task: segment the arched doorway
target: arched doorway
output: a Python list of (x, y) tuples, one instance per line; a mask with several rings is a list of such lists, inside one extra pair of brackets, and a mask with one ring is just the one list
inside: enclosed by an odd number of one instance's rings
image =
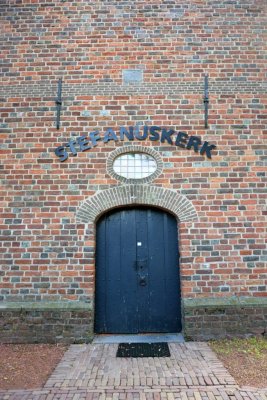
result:
[(137, 333), (160, 332), (181, 332), (181, 316), (178, 241), (177, 222), (175, 216), (156, 208), (136, 207), (132, 208), (117, 209), (104, 214), (97, 223), (96, 246), (96, 284), (95, 307), (95, 333)]

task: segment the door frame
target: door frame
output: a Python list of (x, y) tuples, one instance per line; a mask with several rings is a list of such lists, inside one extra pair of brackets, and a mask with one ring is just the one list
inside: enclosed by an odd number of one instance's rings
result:
[[(86, 264), (88, 282), (87, 286), (84, 290), (84, 295), (87, 299), (90, 316), (89, 324), (90, 326), (90, 334), (94, 334), (94, 311), (95, 289), (95, 254), (96, 232), (96, 222), (104, 213), (115, 208), (131, 206), (153, 206), (166, 211), (175, 216), (177, 221), (178, 227), (180, 222), (184, 223), (182, 231), (179, 229), (180, 254), (183, 250), (182, 248), (183, 238), (187, 233), (186, 226), (198, 221), (198, 215), (193, 203), (187, 197), (172, 189), (152, 185), (134, 184), (136, 185), (125, 184), (120, 186), (117, 186), (99, 191), (92, 195), (84, 198), (77, 209), (76, 214), (77, 229), (80, 245), (84, 254), (86, 250)], [(185, 327), (184, 319), (183, 288), (183, 280), (180, 278), (181, 290), (181, 304), (182, 326)], [(183, 266), (180, 262), (180, 271)]]

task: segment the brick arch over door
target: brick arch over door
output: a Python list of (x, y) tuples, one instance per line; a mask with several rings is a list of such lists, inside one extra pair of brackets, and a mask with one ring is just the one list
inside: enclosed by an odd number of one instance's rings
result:
[(197, 213), (192, 203), (184, 196), (173, 190), (149, 185), (124, 185), (100, 191), (95, 194), (84, 201), (78, 209), (77, 214), (77, 221), (84, 223), (93, 223), (97, 218), (110, 209), (117, 207), (129, 205), (145, 205), (158, 207), (166, 210), (174, 214), (180, 222), (196, 220), (197, 218)]

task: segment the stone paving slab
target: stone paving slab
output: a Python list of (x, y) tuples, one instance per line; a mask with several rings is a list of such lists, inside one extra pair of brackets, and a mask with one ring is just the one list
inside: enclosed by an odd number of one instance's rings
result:
[(66, 353), (43, 388), (38, 390), (18, 390), (0, 391), (0, 400), (161, 400), (259, 400), (267, 400), (267, 389), (248, 388), (239, 388), (234, 380), (206, 343), (169, 343), (171, 358), (116, 358), (117, 344), (106, 344), (72, 345)]

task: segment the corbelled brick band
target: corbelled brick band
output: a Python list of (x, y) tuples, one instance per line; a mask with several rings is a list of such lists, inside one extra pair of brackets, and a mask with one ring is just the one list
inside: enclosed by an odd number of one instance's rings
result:
[(121, 206), (138, 205), (147, 205), (159, 207), (172, 213), (176, 216), (178, 220), (183, 222), (197, 219), (197, 213), (192, 203), (184, 196), (179, 194), (173, 190), (154, 186), (140, 185), (125, 185), (101, 191), (85, 200), (79, 208), (77, 212), (77, 221), (79, 222), (88, 223), (93, 222), (101, 215), (105, 212), (113, 208)]

